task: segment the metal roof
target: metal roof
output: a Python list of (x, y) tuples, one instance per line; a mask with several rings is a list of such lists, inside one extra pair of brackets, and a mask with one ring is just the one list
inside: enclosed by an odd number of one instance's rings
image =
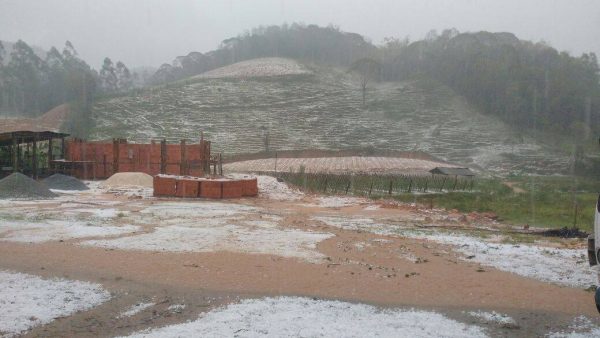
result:
[(437, 167), (431, 170), (430, 169), (430, 173), (435, 174), (453, 176), (475, 176), (475, 173), (474, 173), (468, 168), (444, 167)]
[(9, 146), (13, 144), (13, 140), (20, 144), (25, 143), (30, 143), (34, 141), (46, 141), (52, 138), (58, 138), (67, 137), (69, 134), (55, 132), (53, 131), (39, 131), (21, 130), (23, 131), (0, 132), (0, 146)]

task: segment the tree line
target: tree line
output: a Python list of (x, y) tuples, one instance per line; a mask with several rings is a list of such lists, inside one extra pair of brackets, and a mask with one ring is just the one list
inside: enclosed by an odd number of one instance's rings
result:
[(381, 77), (386, 80), (403, 80), (423, 76), (436, 79), (448, 85), (486, 113), (497, 116), (514, 127), (523, 130), (543, 129), (547, 131), (582, 136), (594, 132), (600, 132), (600, 76), (597, 56), (593, 53), (586, 53), (576, 58), (565, 52), (560, 52), (543, 42), (537, 43), (520, 40), (511, 33), (461, 33), (452, 29), (441, 33), (431, 32), (426, 39), (410, 43), (406, 40), (389, 39), (379, 48), (377, 58), (382, 61)]
[(376, 47), (359, 34), (344, 32), (333, 26), (321, 27), (314, 25), (293, 24), (278, 26), (263, 26), (255, 28), (236, 37), (225, 39), (217, 49), (206, 53), (192, 52), (185, 56), (177, 57), (172, 64), (163, 64), (149, 81), (153, 84), (162, 84), (202, 73), (220, 67), (241, 61), (262, 57), (285, 57), (303, 60), (313, 63), (345, 67), (349, 66), (356, 60), (367, 56), (376, 51)]
[(0, 41), (0, 112), (4, 114), (31, 117), (36, 117), (58, 105), (67, 102), (73, 103), (76, 109), (83, 111), (89, 111), (94, 97), (102, 93), (112, 93), (126, 91), (132, 88), (134, 77), (125, 65), (119, 61), (115, 66), (109, 58), (105, 59), (100, 72), (95, 70), (79, 57), (77, 51), (68, 40), (61, 51), (53, 47), (42, 57), (37, 54), (32, 47), (20, 39), (12, 47), (9, 52)]

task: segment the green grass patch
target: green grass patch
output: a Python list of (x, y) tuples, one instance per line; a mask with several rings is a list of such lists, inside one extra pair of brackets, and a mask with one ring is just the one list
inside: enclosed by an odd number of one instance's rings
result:
[[(450, 209), (456, 209), (462, 212), (493, 212), (506, 222), (517, 225), (529, 224), (530, 226), (554, 228), (575, 226), (588, 232), (592, 232), (596, 201), (600, 187), (600, 181), (571, 177), (536, 177), (512, 177), (506, 180), (494, 179), (479, 179), (473, 192), (452, 192), (441, 194), (430, 194), (424, 195), (404, 194), (394, 197), (405, 202), (412, 202)], [(505, 184), (505, 181), (513, 182), (513, 187), (520, 188), (522, 192), (517, 192)]]

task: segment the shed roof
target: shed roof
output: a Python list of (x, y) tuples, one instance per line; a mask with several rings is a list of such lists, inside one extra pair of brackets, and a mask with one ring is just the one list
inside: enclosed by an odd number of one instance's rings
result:
[(60, 138), (68, 136), (68, 134), (55, 132), (51, 131), (34, 131), (27, 130), (23, 131), (0, 132), (0, 146), (9, 146), (13, 144), (13, 140), (20, 144), (25, 143), (30, 143), (34, 141), (46, 141), (52, 138)]
[(468, 168), (445, 167), (444, 167), (437, 167), (429, 171), (431, 172), (429, 173), (442, 175), (457, 176), (467, 176), (471, 177), (476, 175), (474, 173)]

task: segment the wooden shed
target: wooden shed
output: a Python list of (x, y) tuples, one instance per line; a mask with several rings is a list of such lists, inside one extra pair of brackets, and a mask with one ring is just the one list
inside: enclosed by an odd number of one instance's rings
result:
[(434, 175), (439, 175), (460, 177), (464, 177), (471, 178), (475, 176), (475, 173), (474, 173), (468, 168), (444, 167), (437, 167), (429, 171), (431, 173)]
[[(55, 155), (64, 156), (64, 140), (67, 134), (54, 131), (38, 130), (12, 130), (6, 126), (0, 126), (0, 177), (7, 175), (13, 172), (21, 172), (35, 178), (42, 173), (49, 172), (50, 167)], [(61, 140), (60, 154), (54, 154), (53, 149), (55, 145), (53, 142), (56, 138)], [(39, 155), (43, 155), (44, 160), (42, 161)]]

